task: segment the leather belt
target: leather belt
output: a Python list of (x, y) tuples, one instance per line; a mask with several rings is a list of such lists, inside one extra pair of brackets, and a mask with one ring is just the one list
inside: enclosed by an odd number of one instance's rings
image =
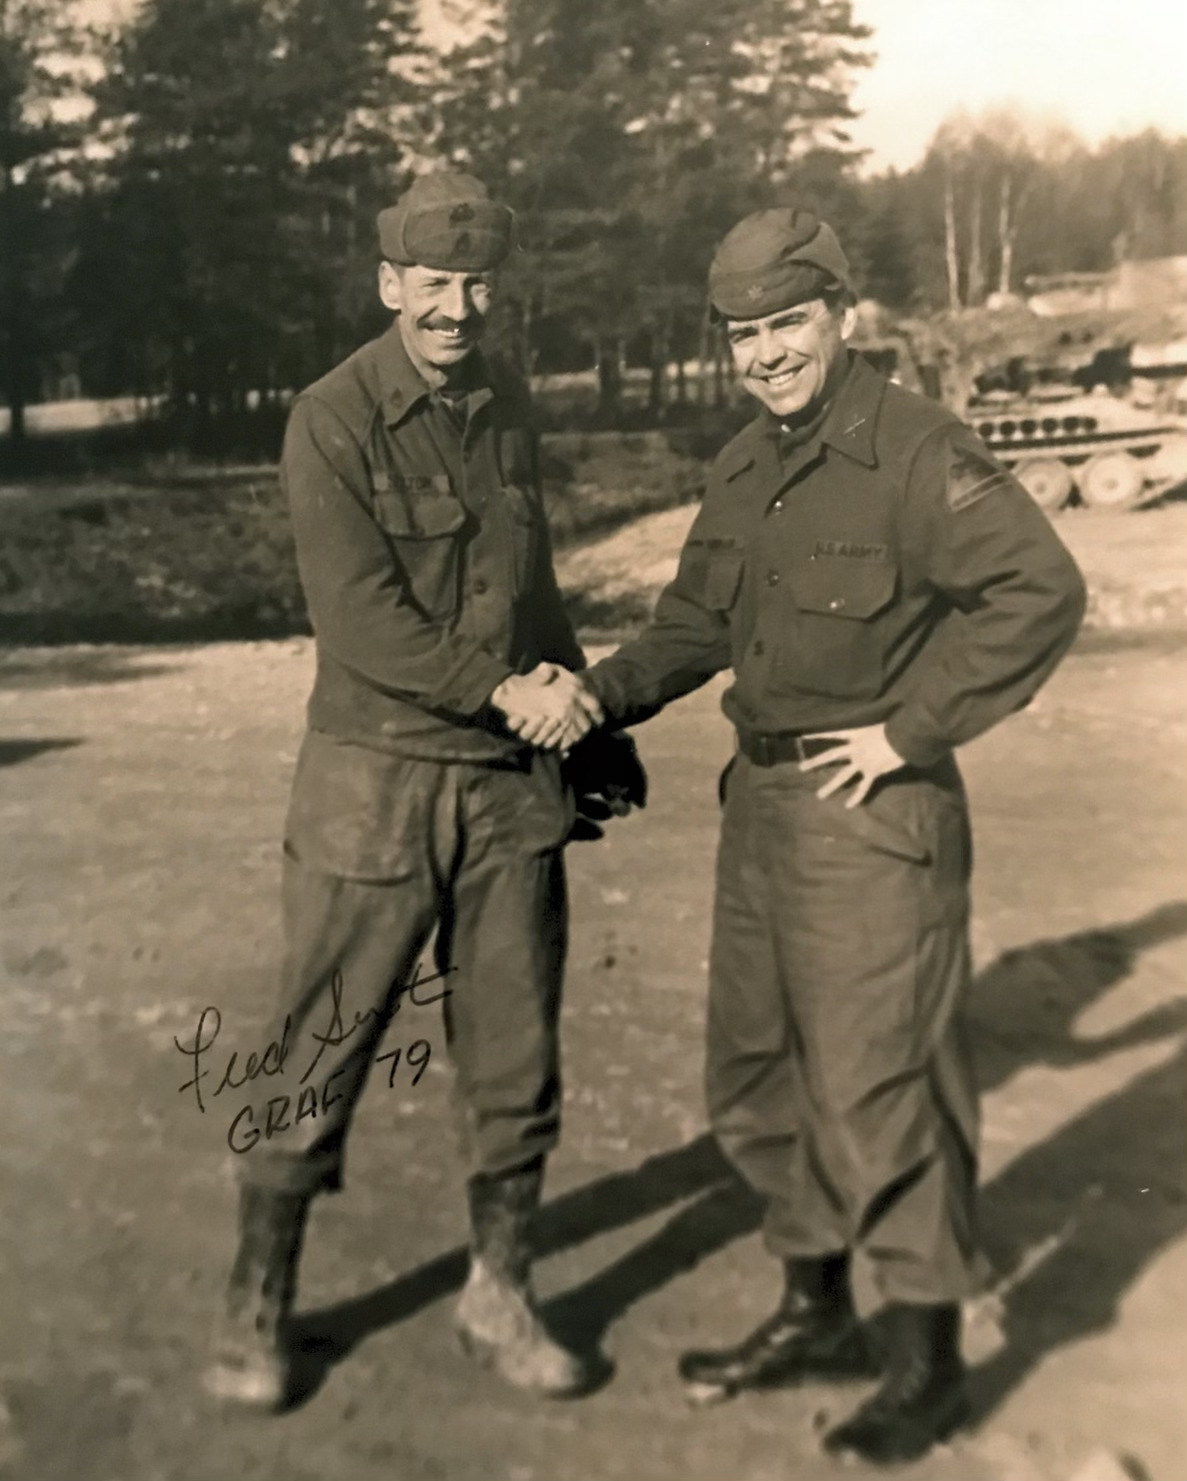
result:
[(802, 761), (836, 748), (840, 743), (834, 740), (806, 737), (793, 733), (776, 733), (772, 734), (738, 731), (738, 749), (755, 765), (766, 767), (790, 761)]

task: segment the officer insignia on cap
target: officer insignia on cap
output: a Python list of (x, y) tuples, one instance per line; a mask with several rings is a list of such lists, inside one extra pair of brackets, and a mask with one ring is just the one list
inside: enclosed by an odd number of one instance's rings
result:
[(451, 223), (456, 223), (465, 222), (473, 220), (475, 213), (473, 207), (466, 203), (462, 203), (453, 207), (450, 213), (449, 219)]
[(746, 296), (749, 301), (756, 302), (762, 298), (765, 292), (767, 291), (764, 285), (755, 283), (746, 290)]
[(458, 253), (463, 253), (468, 251), (471, 245), (471, 234), (468, 232), (461, 232), (455, 237), (454, 244), (454, 250)]

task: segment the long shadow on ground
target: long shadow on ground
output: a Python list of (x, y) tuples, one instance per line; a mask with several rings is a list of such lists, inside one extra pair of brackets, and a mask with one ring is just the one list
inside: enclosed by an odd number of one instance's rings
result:
[(1165, 903), (1136, 920), (1030, 944), (1004, 954), (980, 972), (972, 989), (970, 1019), (979, 1079), (983, 1092), (1000, 1087), (1025, 1065), (1038, 1063), (1063, 1068), (1099, 1061), (1115, 1053), (1158, 1041), (1187, 1029), (1187, 998), (1164, 1002), (1119, 1029), (1094, 1037), (1077, 1033), (1075, 1020), (1132, 972), (1142, 951), (1187, 934), (1187, 900)]
[[(585, 1286), (550, 1304), (549, 1316), (560, 1335), (583, 1346), (594, 1344), (601, 1333), (637, 1299), (655, 1290), (714, 1251), (756, 1228), (762, 1212), (758, 1201), (724, 1161), (712, 1137), (705, 1134), (685, 1146), (650, 1157), (633, 1170), (605, 1176), (548, 1204), (541, 1212), (535, 1244), (539, 1256), (548, 1256), (702, 1194), (691, 1207), (680, 1212), (659, 1232)], [(371, 1293), (298, 1319), (292, 1338), (300, 1356), (293, 1382), (293, 1403), (302, 1404), (317, 1391), (330, 1368), (372, 1333), (406, 1319), (461, 1287), (467, 1273), (467, 1252), (459, 1246)]]
[[(983, 1192), (983, 1223), (1005, 1271), (1007, 1348), (973, 1374), (977, 1413), (983, 1418), (1052, 1350), (1111, 1325), (1124, 1292), (1150, 1261), (1187, 1232), (1187, 1046), (1014, 1161)], [(759, 1225), (762, 1205), (726, 1165), (712, 1138), (705, 1134), (683, 1147), (651, 1156), (632, 1171), (609, 1175), (552, 1202), (541, 1213), (537, 1248), (545, 1256), (683, 1203), (662, 1228), (584, 1284), (549, 1303), (548, 1316), (560, 1336), (590, 1349), (632, 1305)], [(1074, 1030), (1079, 1015), (1131, 972), (1142, 950), (1187, 933), (1187, 901), (1170, 903), (1133, 922), (1039, 943), (1006, 954), (980, 974), (973, 993), (974, 1036), (981, 1046), (985, 1086), (998, 1088), (1029, 1062), (1063, 1066), (1096, 1060), (1138, 1045), (1180, 1039), (1187, 1028), (1187, 1000), (1173, 1000), (1104, 1037), (1082, 1038)], [(295, 1405), (313, 1397), (330, 1369), (372, 1333), (399, 1322), (461, 1287), (467, 1268), (466, 1251), (459, 1246), (377, 1290), (298, 1319), (293, 1337), (301, 1356), (293, 1390)]]
[(36, 757), (48, 752), (76, 747), (82, 743), (78, 738), (60, 738), (30, 739), (0, 739), (0, 768), (5, 768)]
[(0, 652), (0, 691), (23, 691), (54, 688), (70, 688), (120, 683), (157, 677), (171, 672), (175, 665), (159, 662), (159, 655), (153, 655), (151, 660), (143, 655), (95, 647), (62, 650), (42, 647), (10, 653)]
[(1155, 1258), (1187, 1236), (1187, 1043), (1167, 1059), (1080, 1116), (1042, 1144), (1023, 1154), (984, 1190), (983, 1223), (991, 1244), (1008, 1238), (1017, 1254), (1005, 1304), (1005, 1347), (974, 1373), (974, 1404), (979, 1416), (987, 1415), (1040, 1364), (1061, 1347), (1104, 1332), (1115, 1324), (1125, 1292)]
[(985, 1239), (1001, 1271), (1006, 1346), (973, 1374), (977, 1415), (986, 1416), (1052, 1352), (1114, 1326), (1124, 1294), (1152, 1261), (1187, 1233), (1187, 997), (1170, 999), (1108, 1034), (1090, 1037), (1075, 1033), (1075, 1019), (1132, 971), (1142, 950), (1187, 933), (1187, 902), (1176, 900), (1130, 923), (1040, 943), (1005, 955), (980, 975), (974, 995), (974, 1039), (981, 1049), (983, 1084), (999, 1087), (1030, 1062), (1061, 1068), (1085, 1064), (1140, 1046), (1166, 1042), (1167, 1058), (1111, 1096), (1093, 1105), (1045, 1141), (1025, 1151), (982, 1191), (981, 1209)]

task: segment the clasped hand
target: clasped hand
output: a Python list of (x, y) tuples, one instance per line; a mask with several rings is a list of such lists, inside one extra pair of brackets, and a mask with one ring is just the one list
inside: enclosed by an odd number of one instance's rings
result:
[(541, 748), (568, 751), (594, 727), (603, 724), (605, 716), (600, 703), (577, 675), (557, 664), (541, 663), (530, 674), (510, 676), (494, 690), (490, 702), (502, 712), (508, 728), (526, 742)]

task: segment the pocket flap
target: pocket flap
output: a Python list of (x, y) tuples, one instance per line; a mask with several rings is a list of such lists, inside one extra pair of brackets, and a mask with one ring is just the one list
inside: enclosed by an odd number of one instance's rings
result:
[(465, 511), (459, 500), (449, 492), (433, 490), (419, 491), (390, 490), (376, 492), (374, 496), (377, 518), (383, 529), (394, 536), (410, 539), (435, 538), (455, 533), (464, 523)]
[(793, 595), (797, 607), (804, 611), (859, 620), (870, 618), (887, 606), (894, 596), (897, 580), (897, 569), (891, 564), (836, 558), (818, 558), (800, 563), (794, 568)]

